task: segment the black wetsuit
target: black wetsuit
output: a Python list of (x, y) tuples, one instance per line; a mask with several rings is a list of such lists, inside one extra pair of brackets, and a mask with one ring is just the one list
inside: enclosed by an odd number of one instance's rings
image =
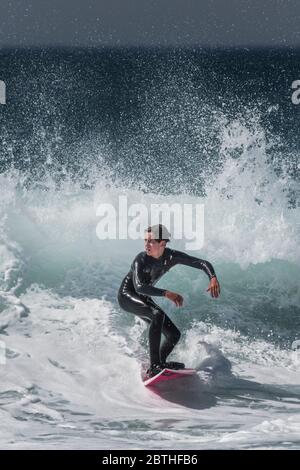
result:
[[(154, 285), (161, 277), (164, 274), (177, 264), (182, 264), (203, 270), (211, 279), (215, 274), (213, 267), (209, 262), (166, 247), (161, 257), (157, 259), (148, 255), (145, 251), (138, 254), (131, 265), (131, 269), (123, 280), (119, 290), (118, 297), (119, 304), (124, 310), (132, 313), (138, 316), (150, 324), (149, 333), (150, 360), (151, 364), (164, 363), (178, 341), (180, 337), (180, 332), (170, 319), (158, 305), (154, 302), (150, 296), (164, 296), (167, 290), (154, 287)], [(165, 337), (164, 342), (160, 345), (162, 332)]]

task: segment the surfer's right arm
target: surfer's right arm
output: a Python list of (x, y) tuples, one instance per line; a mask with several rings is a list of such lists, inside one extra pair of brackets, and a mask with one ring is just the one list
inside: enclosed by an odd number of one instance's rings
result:
[(142, 295), (153, 296), (165, 296), (165, 294), (166, 290), (158, 288), (146, 283), (144, 275), (144, 269), (143, 271), (144, 266), (143, 261), (138, 258), (134, 261), (133, 268), (133, 277), (132, 275), (134, 287), (137, 293)]
[(181, 295), (171, 291), (167, 291), (166, 289), (165, 293), (165, 297), (174, 302), (176, 306), (181, 307), (183, 303), (183, 297)]
[(138, 294), (149, 296), (164, 296), (168, 299), (172, 301), (178, 307), (182, 306), (183, 302), (183, 298), (181, 295), (174, 292), (163, 289), (157, 288), (150, 284), (146, 282), (144, 272), (145, 265), (144, 264), (143, 259), (139, 254), (133, 262), (132, 271), (132, 277), (135, 290)]

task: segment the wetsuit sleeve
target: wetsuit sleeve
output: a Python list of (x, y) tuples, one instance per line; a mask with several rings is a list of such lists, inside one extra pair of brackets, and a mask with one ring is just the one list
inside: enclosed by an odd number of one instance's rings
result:
[(206, 260), (194, 257), (182, 252), (174, 250), (173, 255), (173, 260), (174, 265), (179, 264), (181, 264), (189, 266), (194, 268), (203, 270), (208, 276), (211, 279), (216, 276), (213, 266)]
[(134, 287), (137, 293), (144, 295), (151, 296), (164, 296), (166, 291), (167, 290), (157, 288), (151, 285), (145, 283), (145, 281), (143, 273), (143, 264), (137, 260), (135, 260), (133, 268), (133, 281)]

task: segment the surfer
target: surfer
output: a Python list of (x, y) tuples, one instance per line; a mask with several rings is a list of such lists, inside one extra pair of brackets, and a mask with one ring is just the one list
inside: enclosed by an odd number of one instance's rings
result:
[[(220, 294), (220, 287), (213, 267), (209, 262), (169, 248), (165, 245), (170, 241), (170, 234), (163, 224), (149, 226), (145, 232), (145, 250), (137, 255), (133, 261), (130, 270), (123, 280), (118, 293), (118, 300), (121, 308), (140, 317), (149, 324), (150, 367), (146, 373), (151, 377), (155, 375), (165, 368), (180, 369), (185, 367), (184, 363), (174, 362), (166, 362), (167, 358), (179, 340), (181, 335), (179, 330), (161, 308), (153, 301), (152, 296), (163, 296), (170, 300), (178, 307), (183, 306), (183, 298), (180, 294), (164, 289), (154, 287), (155, 283), (171, 268), (176, 265), (181, 264), (203, 270), (208, 275), (210, 282), (207, 290), (216, 299)], [(163, 333), (164, 339), (161, 345), (161, 337)]]

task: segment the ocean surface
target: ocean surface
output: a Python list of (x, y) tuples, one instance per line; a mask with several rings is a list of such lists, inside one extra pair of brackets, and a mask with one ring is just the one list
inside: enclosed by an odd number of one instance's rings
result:
[[(300, 339), (300, 129), (300, 105), (292, 104), (292, 82), (300, 79), (300, 51), (285, 49), (246, 50), (162, 49), (9, 49), (0, 51), (0, 79), (6, 83), (6, 105), (0, 105), (0, 418), (0, 449), (298, 449), (300, 445), (300, 350), (295, 342)], [(147, 360), (147, 329), (143, 322), (118, 308), (117, 290), (135, 255), (144, 249), (141, 240), (100, 240), (96, 232), (99, 203), (118, 205), (119, 195), (126, 196), (129, 204), (190, 203), (204, 205), (204, 243), (201, 250), (190, 252), (213, 263), (221, 285), (221, 298), (213, 300), (206, 291), (209, 281), (203, 272), (179, 265), (162, 278), (157, 285), (182, 294), (185, 306), (177, 310), (167, 299), (155, 298), (181, 330), (182, 337), (171, 357), (199, 370), (197, 376), (176, 381), (155, 391), (145, 388), (141, 380), (141, 364)], [(173, 239), (170, 246), (184, 250), (182, 242)]]

